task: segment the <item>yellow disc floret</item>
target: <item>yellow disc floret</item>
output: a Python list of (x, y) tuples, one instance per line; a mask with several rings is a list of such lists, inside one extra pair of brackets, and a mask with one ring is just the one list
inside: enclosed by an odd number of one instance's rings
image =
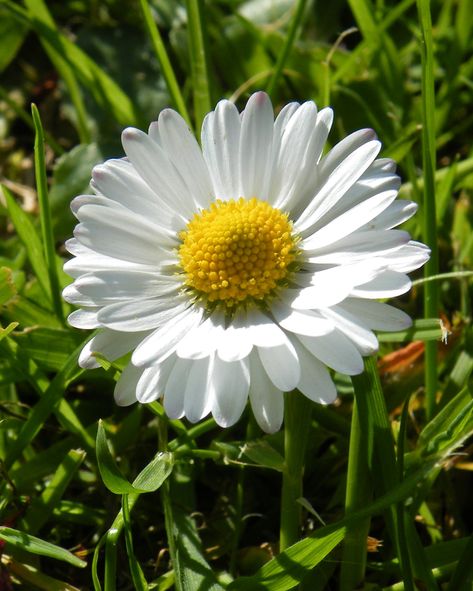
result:
[(290, 267), (297, 255), (297, 238), (293, 235), (292, 226), (287, 215), (263, 201), (254, 198), (247, 200), (242, 199), (226, 201), (217, 200), (207, 209), (194, 215), (184, 231), (180, 233), (181, 245), (178, 252), (181, 267), (185, 274), (184, 285), (211, 302), (222, 302), (228, 307), (232, 307), (250, 298), (254, 300), (262, 300), (273, 292), (286, 279)]

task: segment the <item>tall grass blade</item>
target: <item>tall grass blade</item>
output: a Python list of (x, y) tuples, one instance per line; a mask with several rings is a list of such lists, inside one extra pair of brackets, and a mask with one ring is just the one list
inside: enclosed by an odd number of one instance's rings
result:
[(188, 19), (188, 36), (189, 56), (191, 67), (192, 83), (194, 103), (194, 111), (196, 135), (199, 139), (203, 120), (205, 116), (211, 109), (212, 104), (211, 100), (209, 82), (207, 67), (207, 58), (205, 48), (205, 30), (203, 20), (202, 0), (186, 0), (187, 13)]
[[(431, 257), (423, 269), (426, 277), (438, 274), (439, 270), (437, 240), (436, 213), (435, 182), (436, 154), (435, 133), (435, 113), (434, 60), (430, 0), (417, 0), (417, 4), (421, 31), (422, 85), (422, 142), (424, 193), (423, 211), (424, 215), (424, 241), (431, 249)], [(426, 343), (425, 361), (426, 412), (429, 419), (433, 416), (435, 409), (438, 384), (437, 369), (437, 343)], [(430, 318), (439, 316), (439, 294), (437, 282), (426, 283), (424, 294), (424, 316)]]
[(64, 317), (62, 309), (62, 301), (56, 262), (55, 243), (53, 233), (50, 207), (48, 195), (45, 160), (44, 147), (44, 137), (42, 125), (39, 113), (36, 105), (32, 104), (32, 116), (35, 128), (35, 143), (34, 147), (36, 183), (40, 212), (40, 216), (44, 254), (46, 264), (48, 273), (53, 308), (60, 322), (64, 324)]

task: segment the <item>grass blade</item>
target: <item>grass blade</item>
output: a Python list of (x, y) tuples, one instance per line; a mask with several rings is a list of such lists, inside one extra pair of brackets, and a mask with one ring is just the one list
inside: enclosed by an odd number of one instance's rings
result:
[(163, 74), (170, 95), (175, 107), (184, 119), (191, 129), (192, 126), (185, 102), (182, 95), (165, 47), (158, 28), (154, 20), (147, 0), (140, 0), (141, 7), (146, 28), (148, 32)]
[(48, 195), (46, 173), (44, 146), (44, 137), (42, 125), (39, 113), (36, 105), (32, 104), (32, 116), (35, 128), (35, 142), (34, 146), (35, 164), (36, 183), (40, 212), (40, 216), (44, 253), (49, 279), (50, 291), (54, 310), (58, 319), (64, 324), (61, 293), (57, 271), (54, 240)]
[[(430, 0), (417, 0), (417, 4), (421, 31), (422, 83), (422, 143), (424, 190), (424, 241), (431, 249), (431, 257), (424, 267), (425, 276), (437, 275), (439, 270), (437, 239), (435, 186), (436, 152), (435, 139), (435, 111), (434, 62)], [(435, 399), (438, 385), (437, 370), (437, 343), (426, 343), (425, 362), (426, 411), (428, 419), (433, 416), (435, 407)], [(439, 308), (439, 294), (437, 282), (430, 282), (425, 285), (424, 296), (424, 313), (426, 318), (437, 317)]]
[(187, 13), (188, 17), (189, 53), (191, 68), (194, 104), (195, 127), (197, 136), (199, 139), (203, 120), (205, 116), (211, 109), (211, 101), (205, 49), (204, 31), (202, 17), (201, 0), (186, 0)]

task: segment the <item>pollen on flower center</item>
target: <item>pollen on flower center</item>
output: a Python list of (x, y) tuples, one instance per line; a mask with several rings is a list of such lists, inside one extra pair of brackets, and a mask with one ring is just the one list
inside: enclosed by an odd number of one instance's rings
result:
[(229, 308), (249, 298), (262, 300), (274, 291), (288, 275), (290, 267), (297, 255), (297, 237), (293, 235), (292, 226), (287, 215), (263, 201), (254, 198), (247, 200), (241, 198), (237, 200), (224, 201), (218, 200), (207, 209), (194, 215), (184, 231), (180, 233), (181, 245), (179, 249), (180, 264), (185, 274), (184, 285), (203, 296), (210, 302), (222, 302)]

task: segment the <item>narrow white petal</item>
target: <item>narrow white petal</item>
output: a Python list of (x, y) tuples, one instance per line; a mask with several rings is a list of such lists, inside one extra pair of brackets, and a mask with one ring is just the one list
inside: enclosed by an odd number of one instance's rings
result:
[(263, 366), (270, 379), (277, 388), (283, 391), (291, 391), (296, 387), (300, 379), (300, 366), (296, 351), (290, 340), (287, 338), (286, 342), (282, 345), (270, 347), (258, 347), (258, 353)]
[(74, 231), (75, 237), (85, 246), (101, 254), (131, 262), (152, 265), (169, 258), (171, 253), (162, 240), (158, 229), (143, 218), (136, 215), (129, 215), (125, 210), (121, 211), (87, 205), (81, 208), (81, 212), (88, 208), (93, 208), (93, 214), (85, 221), (77, 225)]
[(79, 309), (81, 310), (76, 310), (69, 315), (67, 320), (70, 325), (76, 328), (85, 329), (97, 328), (100, 324), (97, 319), (97, 310), (93, 310)]
[(114, 330), (129, 332), (134, 332), (144, 330), (151, 330), (166, 323), (174, 318), (186, 309), (186, 305), (182, 303), (176, 298), (154, 298), (147, 300), (138, 300), (136, 299), (126, 300), (104, 306), (98, 313), (97, 318), (102, 325)]
[(144, 403), (148, 403), (157, 399), (163, 395), (165, 387), (176, 360), (176, 359), (173, 355), (162, 363), (145, 369), (144, 370), (141, 377), (138, 382), (136, 390), (136, 396), (139, 402)]
[(114, 398), (117, 405), (122, 406), (129, 406), (137, 401), (136, 394), (136, 388), (138, 381), (141, 376), (143, 371), (142, 368), (138, 368), (129, 363), (123, 371), (115, 387), (114, 394)]
[(418, 206), (415, 202), (404, 200), (396, 200), (386, 209), (374, 219), (372, 220), (363, 227), (363, 230), (388, 230), (397, 226), (409, 219), (416, 213)]
[(360, 319), (350, 313), (341, 306), (333, 306), (332, 308), (328, 308), (321, 311), (324, 316), (333, 322), (337, 329), (339, 330), (353, 342), (363, 356), (373, 355), (378, 349), (378, 342), (374, 334), (363, 323)]
[(269, 317), (257, 310), (252, 310), (247, 313), (248, 333), (249, 337), (253, 345), (260, 347), (273, 347), (283, 345), (287, 342), (287, 337), (278, 325)]
[(409, 241), (410, 235), (406, 232), (399, 230), (385, 230), (381, 231), (373, 230), (367, 231), (358, 231), (344, 238), (329, 246), (311, 251), (307, 251), (308, 255), (307, 258), (309, 262), (321, 264), (341, 264), (352, 263), (365, 260), (371, 257), (380, 257), (389, 254), (389, 257)]
[(251, 337), (251, 332), (249, 329), (249, 321), (246, 314), (240, 310), (235, 316), (229, 326), (219, 335), (217, 352), (219, 358), (223, 361), (231, 362), (244, 359), (249, 355), (253, 347), (253, 343)]
[(213, 372), (214, 359), (213, 355), (209, 357), (197, 360), (192, 360), (184, 396), (184, 403), (185, 415), (189, 421), (194, 423), (205, 417), (211, 410), (213, 403), (213, 394), (211, 388), (211, 380)]
[(249, 362), (248, 358), (242, 360), (231, 362), (227, 362), (216, 357), (213, 369), (213, 373), (211, 381), (211, 386), (213, 393), (213, 401), (212, 414), (216, 422), (222, 427), (229, 427), (236, 423), (242, 415), (247, 401), (250, 382), (250, 377)]
[(189, 359), (200, 359), (208, 356), (215, 351), (218, 346), (220, 336), (223, 331), (222, 322), (213, 316), (211, 316), (202, 323), (188, 332), (179, 343), (176, 348), (176, 353), (179, 357)]
[(214, 193), (218, 198), (226, 200), (241, 197), (240, 186), (239, 151), (240, 139), (240, 118), (235, 105), (226, 100), (219, 102), (214, 112), (208, 114), (204, 120), (202, 131), (202, 146), (204, 158), (207, 163), (213, 184)]
[(358, 318), (367, 326), (371, 329), (390, 331), (399, 331), (408, 328), (412, 325), (412, 319), (405, 312), (387, 304), (370, 300), (366, 300), (353, 298), (348, 298), (339, 306)]
[(166, 414), (172, 419), (177, 419), (184, 416), (184, 399), (186, 387), (193, 361), (181, 359), (173, 356), (174, 363), (165, 386), (163, 404)]
[(173, 110), (165, 109), (160, 114), (158, 122), (161, 145), (184, 181), (188, 190), (194, 197), (200, 208), (208, 208), (213, 196), (213, 189), (207, 167), (200, 148), (194, 136), (181, 116)]
[(274, 120), (273, 111), (269, 97), (263, 92), (257, 92), (251, 96), (242, 115), (240, 143), (240, 186), (244, 197), (249, 198), (256, 197), (263, 200), (267, 199), (268, 185), (270, 180), (272, 143)]
[(323, 404), (328, 404), (333, 402), (337, 396), (337, 392), (329, 372), (325, 366), (295, 339), (293, 343), (296, 349), (300, 364), (301, 370), (301, 376), (297, 387), (306, 397), (315, 402)]
[(361, 373), (364, 368), (363, 360), (361, 354), (352, 342), (338, 330), (334, 330), (333, 332), (322, 337), (309, 337), (298, 335), (299, 340), (307, 349), (311, 353), (323, 363), (337, 371), (349, 375), (355, 375)]
[(381, 258), (392, 271), (397, 271), (403, 273), (407, 273), (419, 268), (425, 264), (430, 259), (430, 249), (424, 244), (415, 241), (411, 241), (395, 252), (384, 254)]
[(393, 202), (397, 195), (396, 191), (386, 191), (364, 201), (325, 225), (324, 227), (307, 238), (304, 242), (304, 248), (311, 251), (328, 246), (347, 236), (360, 228), (378, 215), (384, 210)]
[(368, 167), (372, 163), (379, 151), (381, 146), (378, 141), (374, 140), (363, 145), (347, 156), (331, 174), (327, 178), (299, 218), (295, 224), (295, 228), (300, 234), (312, 227), (318, 219), (319, 219), (337, 203)]
[(320, 336), (333, 330), (333, 324), (319, 314), (309, 311), (300, 312), (291, 308), (290, 306), (281, 302), (274, 302), (271, 307), (271, 311), (280, 326), (287, 331), (310, 336)]
[(255, 351), (250, 356), (250, 365), (251, 381), (249, 393), (250, 400), (253, 413), (258, 424), (262, 430), (268, 433), (273, 433), (279, 430), (283, 421), (284, 411), (284, 399), (281, 390), (277, 389), (269, 379)]
[(350, 295), (363, 298), (372, 299), (378, 299), (394, 297), (407, 292), (411, 287), (411, 280), (407, 275), (393, 271), (387, 270), (377, 277), (366, 283), (358, 286), (352, 290)]
[(132, 128), (126, 128), (122, 134), (122, 141), (126, 154), (139, 174), (146, 182), (167, 205), (176, 212), (176, 216), (188, 220), (195, 212), (198, 204), (193, 195), (188, 193), (185, 183), (169, 159), (167, 154), (155, 141), (142, 131)]
[(175, 349), (177, 345), (186, 334), (200, 323), (203, 313), (202, 309), (198, 308), (189, 308), (178, 314), (171, 320), (150, 334), (135, 350), (132, 357), (133, 363), (138, 366), (147, 365), (160, 362), (167, 358)]
[(148, 331), (133, 333), (124, 333), (103, 328), (87, 343), (80, 354), (78, 362), (80, 367), (90, 369), (100, 367), (100, 364), (95, 360), (94, 353), (99, 353), (109, 361), (113, 361), (119, 358), (135, 348), (140, 341), (147, 336)]

